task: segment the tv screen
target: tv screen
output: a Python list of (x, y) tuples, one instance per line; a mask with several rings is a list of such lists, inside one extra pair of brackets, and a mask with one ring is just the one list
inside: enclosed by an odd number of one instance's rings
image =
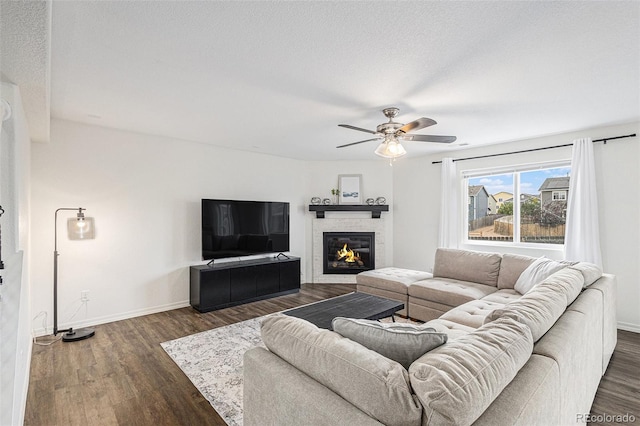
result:
[(289, 202), (248, 201), (232, 200), (202, 199), (202, 256), (204, 260), (252, 255), (264, 253), (276, 253), (289, 251)]

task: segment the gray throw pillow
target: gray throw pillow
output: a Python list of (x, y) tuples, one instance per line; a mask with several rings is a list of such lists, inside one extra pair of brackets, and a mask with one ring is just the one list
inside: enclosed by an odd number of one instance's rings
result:
[(370, 320), (335, 317), (332, 322), (333, 330), (339, 334), (399, 363), (406, 369), (417, 359), (424, 354), (446, 342), (448, 337), (447, 333), (439, 333), (433, 328), (405, 323), (382, 323)]

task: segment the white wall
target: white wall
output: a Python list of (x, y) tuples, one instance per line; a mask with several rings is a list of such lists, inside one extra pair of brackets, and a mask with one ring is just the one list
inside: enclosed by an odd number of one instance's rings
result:
[[(87, 215), (96, 217), (97, 239), (90, 241), (69, 241), (64, 234), (64, 222), (59, 220), (60, 282), (60, 326), (97, 323), (188, 305), (188, 265), (201, 263), (199, 199), (220, 197), (290, 201), (291, 205), (292, 254), (302, 257), (302, 282), (311, 280), (311, 214), (306, 210), (312, 196), (329, 197), (331, 188), (337, 185), (337, 174), (362, 174), (364, 198), (385, 196), (392, 209), (386, 216), (387, 255), (396, 266), (427, 270), (431, 269), (438, 238), (440, 183), (440, 165), (430, 164), (444, 155), (398, 160), (393, 167), (378, 159), (359, 162), (320, 162), (295, 160), (218, 148), (206, 145), (54, 120), (52, 124), (52, 143), (33, 145), (32, 180), (32, 229), (34, 238), (32, 253), (33, 312), (51, 312), (52, 290), (53, 213), (57, 207), (86, 207)], [(619, 319), (621, 328), (640, 329), (638, 278), (640, 225), (638, 197), (628, 194), (640, 185), (638, 170), (640, 162), (637, 138), (595, 145), (601, 210), (603, 258), (606, 270), (619, 276)], [(455, 152), (455, 158), (567, 143), (578, 137), (589, 136), (595, 138), (637, 132), (639, 124), (635, 123)], [(570, 158), (570, 147), (521, 155), (506, 156), (457, 163), (465, 169)], [(80, 290), (89, 290), (91, 300), (86, 311), (82, 308), (73, 320), (68, 319), (80, 306)], [(560, 257), (560, 252), (521, 251), (526, 254)]]
[(0, 293), (0, 424), (13, 425), (22, 424), (27, 393), (31, 353), (29, 271), (29, 171), (30, 141), (20, 93), (17, 86), (0, 82), (1, 97), (9, 103), (12, 111), (11, 117), (4, 122), (0, 134), (0, 204), (4, 210), (0, 223), (2, 230), (2, 258), (5, 269), (0, 271), (3, 279)]
[[(33, 306), (34, 315), (43, 311), (49, 314), (47, 331), (37, 322), (37, 334), (51, 333), (52, 323), (53, 222), (55, 209), (62, 207), (84, 207), (87, 215), (96, 219), (96, 240), (71, 241), (66, 238), (65, 219), (75, 216), (73, 212), (60, 212), (58, 223), (59, 281), (59, 328), (96, 324), (189, 305), (189, 265), (202, 264), (200, 248), (200, 198), (213, 198), (286, 201), (291, 203), (291, 254), (301, 257), (302, 282), (311, 281), (311, 250), (310, 225), (313, 214), (307, 211), (312, 196), (330, 197), (330, 188), (337, 187), (338, 174), (362, 174), (364, 197), (384, 196), (392, 204), (392, 169), (385, 161), (339, 162), (311, 162), (218, 148), (214, 146), (103, 128), (53, 119), (50, 144), (33, 144), (32, 167), (32, 229), (34, 237), (32, 270)], [(386, 240), (392, 242), (392, 214), (386, 213)], [(79, 293), (89, 289), (90, 301), (86, 307), (81, 304)], [(387, 259), (392, 258), (392, 244), (388, 243)]]
[[(58, 223), (59, 278), (59, 328), (81, 324), (94, 324), (189, 305), (189, 265), (201, 264), (200, 198), (224, 198), (287, 201), (291, 203), (291, 253), (305, 258), (305, 232), (306, 174), (303, 162), (259, 154), (222, 149), (207, 145), (53, 120), (50, 144), (34, 144), (32, 159), (32, 231), (34, 236), (32, 270), (33, 312), (52, 312), (53, 227), (55, 210), (60, 207), (85, 207), (87, 216), (95, 217), (97, 234), (95, 240), (71, 241), (66, 238), (66, 218), (73, 217), (74, 212), (60, 212)], [(71, 316), (80, 306), (80, 290), (90, 290), (90, 301), (72, 321)]]
[[(618, 275), (618, 323), (620, 328), (640, 332), (640, 246), (638, 242), (640, 238), (640, 152), (639, 137), (611, 141), (606, 145), (597, 142), (594, 146), (596, 165), (602, 252), (605, 271)], [(440, 178), (441, 164), (431, 164), (445, 157), (460, 158), (570, 143), (576, 138), (589, 137), (596, 139), (640, 132), (640, 122), (588, 130), (466, 150), (397, 162), (394, 166), (394, 264), (400, 267), (427, 270), (433, 267), (433, 260), (438, 240), (438, 228), (440, 213)], [(458, 169), (478, 169), (513, 164), (522, 164), (571, 158), (571, 147), (528, 153), (457, 162)], [(553, 251), (520, 249), (520, 253), (535, 256), (545, 255), (552, 258), (561, 258), (561, 252)], [(517, 251), (510, 248), (501, 250), (494, 246), (469, 245), (463, 248), (488, 251)]]

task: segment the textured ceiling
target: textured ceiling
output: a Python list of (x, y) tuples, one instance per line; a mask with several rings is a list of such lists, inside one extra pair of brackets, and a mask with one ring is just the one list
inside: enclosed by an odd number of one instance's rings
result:
[[(425, 115), (439, 123), (418, 133), (457, 135), (455, 146), (488, 144), (640, 120), (640, 2), (484, 2), (267, 2), (144, 2), (53, 2), (51, 26), (51, 117), (301, 159), (374, 159), (375, 142), (338, 150), (334, 146), (369, 138), (368, 134), (337, 127), (340, 122), (371, 129), (386, 120), (379, 110), (394, 105), (401, 109), (397, 121), (406, 122)], [(421, 155), (454, 146), (414, 142), (405, 144), (410, 156)]]
[(7, 82), (19, 86), (32, 140), (42, 142), (49, 141), (50, 119), (50, 31), (51, 7), (50, 3), (42, 1), (34, 1), (22, 2), (0, 0), (0, 78), (3, 82)]

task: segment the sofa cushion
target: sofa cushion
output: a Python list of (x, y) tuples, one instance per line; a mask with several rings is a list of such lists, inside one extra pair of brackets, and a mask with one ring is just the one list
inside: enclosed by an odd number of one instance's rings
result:
[(506, 306), (502, 303), (493, 302), (483, 299), (468, 302), (453, 309), (447, 312), (440, 317), (440, 319), (447, 320), (471, 327), (476, 328), (482, 326), (487, 315), (494, 310)]
[(408, 323), (383, 323), (371, 320), (337, 317), (332, 320), (332, 327), (335, 332), (360, 344), (382, 355), (399, 363), (407, 369), (418, 358), (427, 352), (445, 343), (449, 336), (445, 333), (438, 333), (435, 329)]
[(499, 274), (497, 284), (498, 289), (513, 289), (516, 282), (524, 270), (537, 259), (533, 257), (511, 254), (504, 254), (501, 261)]
[(470, 301), (480, 299), (487, 295), (497, 291), (496, 287), (487, 285), (447, 278), (435, 278), (419, 281), (412, 284), (409, 288), (409, 295), (418, 298), (449, 306), (458, 306)]
[(501, 256), (496, 253), (488, 253), (454, 249), (446, 249), (440, 248), (436, 250), (433, 276), (438, 277), (471, 282), (492, 286), (497, 286), (501, 260)]
[(548, 286), (558, 290), (565, 296), (565, 306), (568, 306), (576, 300), (583, 288), (584, 278), (579, 271), (572, 268), (565, 268), (555, 273), (546, 279), (539, 285), (544, 287)]
[(576, 269), (582, 273), (584, 280), (583, 288), (585, 288), (589, 286), (599, 279), (603, 274), (603, 270), (597, 265), (591, 263), (585, 262), (580, 262), (569, 267)]
[(426, 354), (413, 363), (409, 371), (412, 386), (423, 407), (423, 425), (471, 425), (513, 379), (532, 354), (533, 340), (528, 327), (510, 318), (501, 318), (454, 340)]
[(514, 285), (514, 289), (521, 294), (525, 294), (535, 286), (556, 272), (566, 267), (566, 265), (556, 261), (542, 257), (537, 259), (526, 268), (521, 274)]
[(429, 278), (433, 276), (431, 273), (413, 270), (391, 267), (382, 268), (363, 272), (356, 275), (356, 280), (357, 284), (396, 292), (398, 293), (407, 294), (407, 289), (410, 284), (416, 281)]
[[(245, 352), (242, 366), (243, 376), (242, 393), (243, 415), (240, 424), (244, 426), (263, 426), (268, 425), (289, 426), (312, 425), (334, 425), (339, 423), (351, 426), (383, 426), (382, 424), (366, 414), (332, 391), (263, 347), (254, 347)], [(190, 423), (194, 425), (219, 424), (202, 418)], [(157, 426), (175, 424), (175, 422), (160, 420)], [(235, 425), (239, 423), (229, 422)]]
[(420, 425), (422, 410), (420, 404), (414, 399), (409, 383), (407, 371), (398, 363), (368, 349), (363, 346), (332, 331), (320, 329), (305, 320), (285, 315), (273, 315), (264, 320), (261, 327), (263, 341), (268, 349), (284, 360), (342, 397), (361, 410), (382, 423), (392, 425)]
[(485, 323), (504, 317), (511, 317), (529, 326), (533, 335), (534, 341), (538, 341), (553, 325), (566, 309), (569, 304), (576, 298), (582, 288), (583, 278), (580, 272), (574, 269), (564, 268), (554, 274), (522, 296), (521, 298), (491, 312), (485, 319)]
[(482, 300), (500, 303), (507, 304), (522, 297), (522, 295), (513, 289), (501, 289), (484, 297)]
[(448, 335), (448, 341), (458, 338), (471, 332), (475, 330), (475, 328), (471, 327), (458, 323), (438, 318), (429, 321), (423, 324), (425, 327), (429, 327), (434, 329), (438, 332), (445, 333)]

